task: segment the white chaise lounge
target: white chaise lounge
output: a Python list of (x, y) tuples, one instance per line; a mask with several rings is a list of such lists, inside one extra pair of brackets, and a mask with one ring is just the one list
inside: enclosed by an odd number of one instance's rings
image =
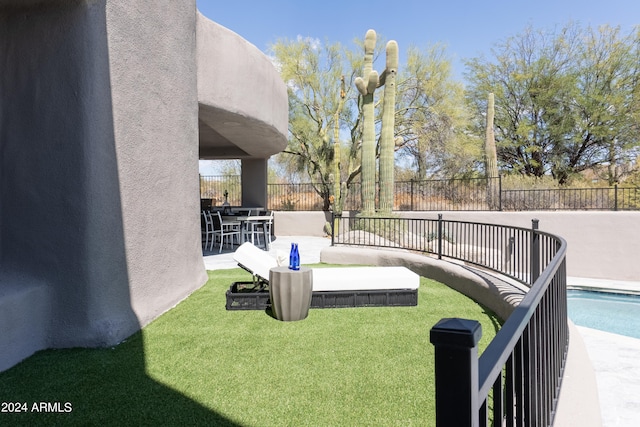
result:
[[(342, 306), (395, 305), (416, 305), (420, 276), (405, 267), (396, 266), (372, 267), (313, 268), (313, 293), (316, 306), (327, 306), (327, 301), (335, 301), (328, 306)], [(238, 264), (254, 276), (254, 282), (268, 283), (270, 269), (279, 265), (277, 260), (264, 251), (254, 246), (250, 242), (246, 242), (236, 250), (233, 257)], [(342, 302), (335, 303), (336, 299), (342, 298)], [(231, 305), (228, 300), (227, 309)], [(345, 302), (346, 297), (349, 301)]]

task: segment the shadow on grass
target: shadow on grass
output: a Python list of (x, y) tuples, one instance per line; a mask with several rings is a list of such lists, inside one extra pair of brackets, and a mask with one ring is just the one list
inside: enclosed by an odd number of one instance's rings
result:
[(0, 393), (4, 411), (14, 411), (0, 413), (0, 424), (16, 426), (53, 425), (137, 425), (185, 425), (240, 426), (229, 419), (150, 377), (146, 372), (143, 339), (141, 331), (119, 346), (107, 349), (84, 349), (48, 350), (40, 352), (13, 368), (0, 374)]
[[(67, 401), (73, 406), (70, 413), (0, 414), (0, 425), (210, 425), (215, 426), (266, 425), (316, 425), (435, 425), (433, 348), (428, 342), (429, 327), (442, 318), (456, 316), (481, 320), (486, 332), (481, 341), (484, 349), (493, 336), (494, 319), (485, 319), (488, 311), (442, 284), (421, 278), (420, 303), (415, 307), (312, 310), (306, 322), (280, 322), (273, 320), (273, 311), (226, 311), (224, 295), (230, 284), (245, 279), (248, 273), (238, 269), (210, 272), (210, 282), (176, 307), (118, 346), (108, 349), (46, 350), (0, 375), (0, 397), (18, 402), (59, 402), (62, 409)], [(270, 364), (254, 356), (269, 354)]]

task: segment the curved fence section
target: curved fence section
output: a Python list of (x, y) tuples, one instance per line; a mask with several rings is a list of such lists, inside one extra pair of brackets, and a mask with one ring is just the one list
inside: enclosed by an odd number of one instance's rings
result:
[(561, 238), (538, 230), (538, 221), (533, 219), (531, 228), (521, 228), (501, 225), (444, 220), (440, 214), (438, 219), (390, 218), (358, 216), (354, 217), (333, 216), (332, 245), (367, 246), (408, 249), (443, 258), (455, 259), (495, 271), (510, 277), (531, 288), (479, 358), (477, 346), (481, 333), (478, 321), (462, 319), (443, 319), (431, 329), (431, 339), (436, 351), (436, 408), (437, 426), (479, 426), (491, 425), (525, 426), (552, 426), (566, 357), (568, 341), (566, 290), (566, 242)]

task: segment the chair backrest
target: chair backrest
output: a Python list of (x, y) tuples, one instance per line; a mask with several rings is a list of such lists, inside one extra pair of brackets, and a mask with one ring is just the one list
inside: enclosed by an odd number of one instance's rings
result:
[(221, 230), (222, 228), (222, 219), (221, 214), (218, 210), (215, 215), (212, 215), (212, 221), (214, 230)]
[(233, 259), (253, 274), (258, 276), (267, 281), (269, 280), (269, 272), (271, 268), (278, 266), (277, 260), (264, 251), (258, 248), (249, 242), (245, 242), (234, 252)]
[(210, 232), (212, 229), (212, 224), (210, 216), (210, 213), (206, 211), (202, 211), (201, 214), (202, 218), (201, 223), (202, 228), (207, 232)]

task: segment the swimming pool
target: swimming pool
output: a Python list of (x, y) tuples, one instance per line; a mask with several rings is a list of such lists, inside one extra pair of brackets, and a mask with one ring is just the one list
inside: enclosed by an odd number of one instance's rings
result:
[(580, 290), (567, 290), (568, 316), (577, 325), (640, 339), (640, 296)]

